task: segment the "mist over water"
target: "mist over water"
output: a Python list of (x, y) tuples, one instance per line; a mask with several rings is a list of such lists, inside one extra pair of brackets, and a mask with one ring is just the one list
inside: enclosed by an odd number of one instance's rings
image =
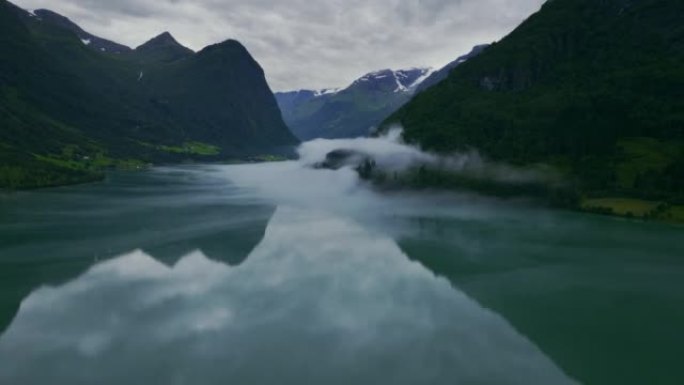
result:
[[(575, 384), (576, 373), (567, 371), (569, 360), (557, 362), (557, 357), (598, 355), (605, 358), (597, 334), (586, 344), (567, 327), (595, 315), (639, 281), (640, 293), (661, 293), (665, 284), (673, 294), (681, 285), (668, 241), (677, 234), (658, 227), (648, 231), (625, 222), (593, 221), (469, 194), (424, 192), (380, 192), (361, 179), (351, 166), (335, 170), (312, 168), (335, 149), (358, 150), (373, 157), (377, 164), (400, 172), (419, 164), (452, 162), (401, 143), (395, 131), (390, 137), (334, 141), (319, 140), (302, 144), (300, 160), (261, 164), (195, 166), (154, 169), (112, 199), (98, 207), (96, 191), (121, 188), (121, 180), (109, 186), (74, 189), (87, 209), (66, 214), (76, 221), (123, 223), (122, 233), (113, 238), (77, 229), (94, 240), (74, 249), (74, 242), (37, 242), (30, 250), (18, 245), (0, 251), (23, 256), (57, 253), (62, 258), (96, 244), (120, 251), (65, 282), (37, 287), (24, 298), (15, 319), (0, 338), (0, 383), (26, 384), (61, 383), (76, 384), (281, 384), (285, 383), (358, 384)], [(562, 319), (542, 330), (541, 339), (533, 322), (519, 322), (534, 315)], [(564, 294), (575, 287), (592, 287), (593, 301)], [(645, 297), (651, 313), (659, 311), (661, 296)], [(426, 268), (431, 260), (444, 268), (442, 278)], [(633, 268), (643, 261), (663, 263), (645, 270)], [(625, 259), (624, 280), (611, 275)], [(163, 251), (182, 252), (179, 258), (159, 259)], [(610, 364), (610, 360), (588, 359), (582, 366)], [(651, 333), (668, 333), (666, 325), (661, 324)], [(640, 329), (649, 330), (649, 320), (640, 321)], [(623, 353), (621, 340), (611, 354)], [(426, 259), (425, 265), (414, 261), (417, 255)], [(624, 311), (633, 317), (633, 303)], [(245, 239), (259, 235), (251, 245)]]
[(403, 140), (403, 127), (395, 126), (387, 131), (384, 135), (374, 138), (341, 139), (336, 140), (320, 139), (304, 143), (299, 147), (300, 162), (309, 166), (314, 165), (324, 160), (327, 154), (335, 150), (349, 150), (366, 155), (373, 160), (375, 166), (383, 172), (400, 174), (421, 167), (426, 167), (457, 175), (467, 175), (471, 177), (506, 183), (561, 182), (560, 177), (552, 168), (544, 165), (537, 165), (525, 168), (512, 166), (504, 163), (490, 161), (481, 156), (477, 149), (470, 148), (462, 152), (456, 152), (449, 154), (437, 154), (424, 151), (415, 145), (406, 144)]
[[(371, 183), (360, 178), (353, 165), (334, 170), (317, 168), (316, 165), (324, 161), (329, 153), (336, 150), (354, 151), (369, 156), (380, 170), (392, 172), (403, 172), (422, 165), (437, 165), (444, 166), (455, 172), (481, 167), (490, 167), (475, 153), (442, 157), (428, 153), (401, 141), (401, 129), (395, 128), (382, 137), (332, 140), (320, 139), (304, 143), (298, 150), (300, 157), (298, 161), (261, 164), (238, 165), (233, 167), (213, 167), (212, 172), (249, 191), (251, 197), (275, 204), (323, 211), (368, 222), (375, 222), (388, 218), (391, 222), (417, 216), (450, 216), (465, 217), (514, 216), (518, 208), (502, 205), (499, 201), (463, 192), (405, 192), (398, 193), (380, 192), (374, 189)], [(513, 169), (508, 178), (524, 178), (523, 174)], [(503, 170), (505, 166), (490, 164)]]

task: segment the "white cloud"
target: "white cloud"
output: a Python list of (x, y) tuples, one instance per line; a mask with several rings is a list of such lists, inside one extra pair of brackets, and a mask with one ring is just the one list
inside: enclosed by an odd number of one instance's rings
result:
[(135, 47), (167, 29), (182, 43), (196, 50), (210, 44), (234, 37), (245, 45), (265, 69), (270, 85), (276, 90), (343, 86), (365, 73), (375, 69), (420, 66), (439, 67), (468, 51), (473, 45), (498, 40), (540, 7), (544, 0), (330, 0), (320, 1), (298, 0), (159, 0), (16, 0), (17, 4), (28, 9), (47, 8), (67, 16), (91, 33)]

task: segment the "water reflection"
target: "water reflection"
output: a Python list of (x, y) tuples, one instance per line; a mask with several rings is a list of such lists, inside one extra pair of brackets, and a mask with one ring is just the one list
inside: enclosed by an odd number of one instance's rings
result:
[(275, 207), (238, 198), (243, 192), (225, 180), (211, 177), (190, 167), (185, 169), (158, 169), (143, 173), (112, 173), (105, 183), (6, 195), (0, 195), (0, 334), (14, 317), (22, 299), (35, 288), (45, 284), (59, 284), (75, 278), (94, 264), (139, 248), (165, 264), (173, 265), (182, 257), (195, 250), (200, 250), (211, 259), (234, 265), (240, 264), (263, 236), (266, 225)]
[(409, 261), (393, 240), (368, 230), (354, 222), (323, 213), (292, 208), (279, 208), (268, 224), (265, 237), (242, 265), (234, 267), (210, 260), (203, 254), (195, 251), (170, 267), (139, 251), (94, 266), (82, 276), (62, 286), (37, 289), (22, 303), (21, 310), (8, 330), (0, 339), (0, 383), (138, 384), (233, 383), (256, 384), (291, 383), (349, 384), (356, 383), (426, 384), (445, 383), (484, 384), (569, 384), (573, 383), (528, 340), (513, 329), (504, 319), (484, 308), (418, 264)]
[(684, 377), (680, 358), (684, 353), (684, 334), (680, 333), (684, 320), (684, 243), (680, 242), (682, 229), (664, 224), (636, 222), (613, 218), (558, 212), (553, 220), (541, 222), (539, 216), (521, 215), (515, 223), (501, 219), (489, 221), (472, 221), (459, 218), (424, 218), (418, 221), (420, 230), (404, 232), (398, 243), (405, 253), (454, 285), (484, 306), (498, 313), (536, 345), (567, 373), (582, 382), (590, 384), (679, 384)]

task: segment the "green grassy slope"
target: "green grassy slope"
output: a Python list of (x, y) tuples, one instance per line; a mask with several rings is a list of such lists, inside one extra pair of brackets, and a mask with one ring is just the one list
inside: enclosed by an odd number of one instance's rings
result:
[[(49, 112), (55, 103), (61, 103), (66, 106), (74, 106), (78, 97), (84, 97), (85, 93), (60, 65), (60, 63), (47, 63), (42, 48), (36, 45), (29, 30), (16, 15), (13, 6), (0, 1), (0, 57), (4, 58), (0, 62), (0, 187), (32, 187), (56, 185), (99, 178), (99, 174), (84, 167), (75, 168), (67, 167), (39, 159), (38, 155), (59, 154), (66, 145), (81, 146), (89, 151), (99, 151), (98, 146), (88, 139), (79, 131), (65, 124), (57, 118), (49, 116)], [(60, 100), (56, 90), (68, 88), (72, 91)], [(41, 83), (49, 84), (53, 87), (40, 87)]]

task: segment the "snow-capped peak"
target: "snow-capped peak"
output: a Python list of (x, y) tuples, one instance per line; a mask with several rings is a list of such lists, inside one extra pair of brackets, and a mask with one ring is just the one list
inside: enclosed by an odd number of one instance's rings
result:
[(363, 82), (368, 82), (372, 81), (385, 79), (391, 76), (392, 76), (393, 71), (389, 69), (385, 69), (381, 70), (368, 73), (353, 82), (351, 85), (356, 84)]
[(434, 71), (430, 68), (410, 68), (408, 69), (396, 70), (386, 69), (369, 73), (355, 81), (354, 84), (376, 81), (385, 82), (391, 82), (396, 84), (395, 93), (406, 92), (411, 92)]

